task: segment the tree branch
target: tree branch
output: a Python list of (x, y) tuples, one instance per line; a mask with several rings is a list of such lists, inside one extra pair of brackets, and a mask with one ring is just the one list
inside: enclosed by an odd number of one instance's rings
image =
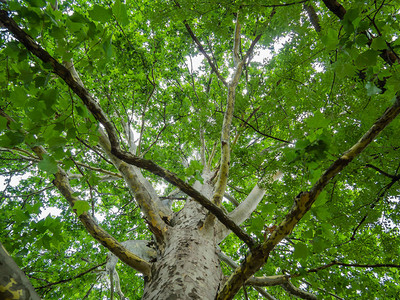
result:
[[(98, 241), (118, 257), (122, 261), (146, 276), (149, 276), (152, 268), (148, 262), (135, 255), (128, 250), (112, 236), (97, 224), (94, 220), (91, 215), (86, 212), (82, 212), (78, 217), (88, 232)], [(58, 167), (58, 171), (54, 174), (55, 178), (53, 183), (68, 202), (76, 214), (77, 212), (74, 206), (79, 200), (74, 194), (72, 188), (69, 183), (68, 177), (64, 170)], [(45, 154), (45, 150), (41, 146), (36, 146), (32, 148), (39, 157), (41, 157)]]
[(377, 171), (381, 174), (392, 179), (394, 179), (398, 176), (394, 175), (392, 175), (387, 173), (384, 171), (373, 165), (368, 163), (368, 164), (365, 165), (365, 167), (371, 168)]
[(239, 20), (239, 11), (237, 14), (235, 30), (234, 36), (233, 55), (233, 57), (234, 65), (236, 68), (240, 61), (240, 54), (239, 56), (241, 40), (240, 35), (240, 30), (241, 26)]
[[(252, 277), (247, 280), (246, 284), (252, 285), (254, 287), (261, 293), (266, 291), (258, 289), (263, 286), (273, 286), (280, 285), (287, 291), (291, 294), (304, 299), (310, 299), (312, 300), (317, 299), (315, 295), (311, 294), (300, 289), (294, 286), (289, 280), (290, 276), (286, 275), (273, 275), (275, 276), (256, 277)], [(235, 270), (239, 266), (228, 256), (221, 251), (219, 251), (218, 254), (219, 258), (223, 261), (230, 267)], [(269, 299), (275, 299), (271, 295), (267, 294), (272, 298)]]
[[(239, 225), (248, 219), (261, 201), (266, 193), (265, 189), (261, 188), (256, 184), (253, 189), (242, 203), (231, 212), (228, 215), (235, 223)], [(221, 242), (231, 231), (222, 224), (218, 222), (215, 226), (216, 237), (217, 243)], [(271, 183), (275, 181), (280, 179), (283, 173), (279, 171), (268, 181)]]
[(39, 296), (28, 279), (25, 274), (18, 266), (1, 243), (0, 243), (0, 284), (1, 289), (0, 291), (2, 299), (23, 299), (40, 300)]
[(36, 288), (38, 290), (43, 289), (56, 285), (68, 282), (74, 280), (83, 276), (104, 265), (107, 263), (105, 262), (102, 263), (97, 265), (77, 275), (67, 279), (65, 279), (55, 282), (50, 283)]
[(267, 260), (270, 253), (280, 241), (290, 233), (300, 220), (310, 208), (329, 181), (332, 179), (341, 171), (370, 144), (383, 129), (394, 120), (400, 112), (400, 96), (397, 96), (394, 104), (384, 112), (382, 116), (377, 120), (362, 138), (329, 167), (309, 191), (300, 193), (295, 199), (294, 203), (290, 211), (285, 218), (276, 228), (271, 234), (258, 251), (254, 251), (248, 255), (242, 263), (240, 267), (236, 269), (217, 296), (217, 299), (232, 299), (244, 282), (258, 270)]
[(303, 4), (303, 7), (304, 9), (307, 13), (310, 20), (310, 22), (313, 26), (315, 30), (317, 33), (321, 32), (321, 28), (319, 18), (313, 6), (309, 4)]
[(281, 285), (289, 294), (290, 292), (290, 294), (303, 299), (313, 300), (317, 300), (318, 299), (316, 295), (310, 293), (302, 290), (302, 289), (295, 287), (289, 280)]
[[(199, 50), (204, 56), (207, 60), (211, 68), (221, 82), (226, 86), (228, 86), (228, 84), (225, 79), (220, 73), (210, 57), (205, 50), (201, 43), (196, 36), (187, 21), (188, 20), (184, 20), (183, 23), (190, 36), (197, 46)], [(175, 0), (175, 4), (180, 8), (181, 8), (179, 4)]]
[(341, 21), (346, 13), (346, 12), (345, 8), (337, 1), (335, 0), (323, 0), (323, 1), (327, 8), (331, 11), (337, 16), (338, 16)]
[(82, 101), (99, 123), (103, 125), (108, 135), (111, 147), (111, 153), (123, 161), (149, 171), (154, 174), (163, 178), (170, 183), (174, 185), (198, 202), (216, 216), (218, 220), (229, 228), (243, 241), (251, 248), (255, 248), (255, 243), (252, 238), (224, 214), (223, 210), (215, 205), (200, 193), (178, 177), (177, 175), (163, 168), (150, 160), (143, 159), (121, 149), (116, 131), (112, 122), (107, 117), (104, 112), (91, 96), (87, 90), (76, 82), (69, 70), (58, 62), (47, 52), (42, 48), (11, 19), (6, 11), (0, 9), (0, 19), (8, 29), (28, 50), (42, 61), (51, 65), (54, 71), (72, 90)]
[(167, 207), (162, 204), (156, 192), (153, 187), (146, 178), (144, 178), (139, 168), (128, 164), (113, 155), (110, 143), (105, 134), (100, 128), (99, 130), (100, 135), (99, 140), (100, 145), (124, 178), (124, 180), (135, 197), (135, 199), (144, 215), (151, 230), (159, 241), (162, 241), (167, 230), (167, 226), (172, 215), (172, 211)]
[[(334, 0), (323, 0), (324, 3), (328, 9), (332, 12), (341, 20), (343, 20), (346, 13), (346, 10), (338, 1)], [(380, 55), (383, 60), (390, 65), (392, 65), (396, 62), (400, 62), (399, 56), (392, 50), (394, 49), (384, 49), (383, 51), (382, 49)], [(372, 42), (373, 38), (368, 34), (365, 31), (361, 33), (364, 34), (367, 38), (369, 42), (368, 41), (369, 46)], [(385, 44), (389, 45), (389, 42)]]
[[(400, 265), (396, 264), (367, 264), (349, 263), (345, 263), (337, 261), (335, 261), (335, 260), (331, 262), (322, 266), (310, 269), (305, 272), (310, 273), (316, 273), (322, 270), (329, 268), (333, 266), (353, 267), (360, 268), (395, 268), (400, 269)], [(298, 274), (292, 274), (294, 275), (290, 275), (290, 277), (296, 277), (301, 276)]]

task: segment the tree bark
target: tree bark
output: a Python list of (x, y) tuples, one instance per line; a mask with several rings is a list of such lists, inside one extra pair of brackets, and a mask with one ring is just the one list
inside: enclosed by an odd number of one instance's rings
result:
[(206, 214), (206, 210), (197, 203), (192, 200), (188, 200), (189, 202), (181, 212), (173, 220), (175, 226), (168, 231), (166, 241), (165, 249), (158, 259), (153, 265), (151, 278), (145, 285), (143, 299), (148, 300), (152, 299), (156, 300), (161, 299), (215, 299), (222, 277), (219, 259), (216, 250), (215, 238), (209, 236), (212, 234), (199, 229), (200, 225)]
[[(209, 230), (202, 227), (207, 211), (206, 209), (192, 199), (188, 199), (186, 205), (180, 212), (176, 214), (172, 220), (172, 225), (167, 232), (165, 249), (159, 256), (157, 260), (152, 267), (152, 275), (146, 283), (144, 289), (144, 294), (142, 299), (147, 300), (170, 299), (215, 299), (223, 277), (218, 256), (215, 236), (213, 228)], [(204, 196), (211, 197), (212, 193), (211, 185), (205, 184), (201, 186), (198, 182), (194, 187), (200, 190)]]
[(1, 243), (0, 244), (0, 299), (10, 299), (33, 300), (40, 300), (40, 298), (36, 292), (32, 285), (22, 270), (18, 266), (7, 252)]

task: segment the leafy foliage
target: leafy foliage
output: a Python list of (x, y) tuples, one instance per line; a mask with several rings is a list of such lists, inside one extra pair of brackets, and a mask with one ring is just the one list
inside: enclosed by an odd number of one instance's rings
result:
[[(182, 22), (188, 22), (221, 74), (227, 78), (232, 71), (231, 54), (236, 12), (242, 24), (242, 56), (257, 34), (262, 36), (236, 90), (236, 102), (231, 136), (232, 150), (227, 192), (241, 203), (258, 181), (267, 191), (267, 195), (243, 226), (257, 241), (265, 241), (271, 227), (283, 220), (297, 194), (310, 188), (328, 166), (359, 139), (394, 100), (399, 88), (398, 60), (390, 66), (381, 55), (389, 47), (395, 54), (400, 44), (398, 11), (399, 1), (342, 1), (348, 11), (341, 21), (319, 1), (314, 3), (322, 30), (316, 33), (302, 8), (301, 0), (287, 6), (281, 1), (179, 1), (179, 6), (170, 1), (62, 1), (55, 11), (53, 1), (8, 1), (3, 5), (30, 36), (59, 61), (73, 61), (82, 81), (114, 123), (126, 150), (129, 146), (123, 125), (128, 123), (134, 132), (138, 155), (154, 161), (189, 182), (201, 181), (200, 131), (204, 131), (206, 155), (211, 158), (213, 167), (218, 168), (220, 154), (217, 146), (215, 157), (211, 156), (215, 143), (219, 143), (227, 91), (204, 58), (198, 68), (193, 65), (203, 58)], [(151, 235), (132, 194), (118, 175), (118, 171), (98, 148), (97, 122), (78, 97), (37, 58), (32, 55), (5, 30), (0, 28), (0, 109), (16, 122), (0, 117), (1, 202), (0, 239), (45, 299), (98, 299), (109, 296), (108, 282), (101, 275), (100, 268), (79, 277), (85, 270), (105, 262), (107, 253), (86, 231), (65, 201), (53, 188), (52, 181), (59, 165), (68, 172), (74, 192), (82, 199), (73, 206), (79, 215), (85, 212), (93, 215), (102, 227), (119, 240), (150, 239)], [(325, 299), (333, 299), (331, 293), (346, 299), (394, 299), (400, 296), (399, 279), (399, 175), (400, 123), (396, 118), (355, 161), (330, 183), (292, 233), (272, 251), (268, 262), (255, 275), (296, 274), (292, 282)], [(129, 299), (139, 299), (142, 293), (143, 277), (133, 275), (129, 267), (118, 264), (122, 290)], [(230, 235), (221, 244), (221, 250), (238, 262), (246, 255), (247, 249), (236, 236)], [(161, 196), (166, 196), (175, 188), (152, 174), (144, 172)], [(268, 292), (280, 299), (291, 299), (281, 287), (268, 287)], [(42, 145), (48, 153), (39, 160), (31, 148)], [(267, 179), (278, 170), (284, 173), (282, 180), (270, 184)], [(337, 260), (353, 266), (336, 265), (323, 269), (317, 268)], [(172, 205), (177, 212), (183, 205), (182, 197)], [(224, 209), (232, 212), (234, 205), (224, 200)], [(257, 291), (248, 288), (249, 298), (256, 299)], [(378, 264), (398, 265), (396, 267), (365, 267)], [(59, 213), (44, 215), (51, 208), (57, 208)], [(271, 53), (261, 60), (259, 54)], [(236, 297), (243, 297), (242, 290)]]

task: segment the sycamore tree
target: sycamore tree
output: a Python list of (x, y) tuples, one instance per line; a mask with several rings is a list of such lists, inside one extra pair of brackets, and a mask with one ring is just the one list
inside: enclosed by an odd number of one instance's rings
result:
[(396, 117), (400, 112), (399, 37), (399, 0), (359, 1), (262, 1), (164, 0), (88, 1), (2, 0), (0, 4), (0, 157), (1, 161), (0, 268), (0, 299), (64, 299), (294, 299), (394, 299), (400, 296), (399, 181), (400, 122)]

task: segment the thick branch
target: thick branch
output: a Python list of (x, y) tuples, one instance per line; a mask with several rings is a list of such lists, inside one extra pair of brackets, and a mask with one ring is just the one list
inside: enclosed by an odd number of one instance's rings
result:
[[(230, 163), (230, 131), (233, 118), (234, 111), (235, 99), (236, 88), (239, 82), (240, 77), (242, 73), (243, 67), (247, 59), (253, 51), (256, 44), (261, 37), (261, 34), (254, 39), (245, 56), (237, 65), (231, 80), (228, 85), (228, 92), (226, 108), (224, 115), (224, 117), (221, 134), (221, 165), (219, 170), (219, 174), (218, 180), (216, 184), (215, 191), (213, 197), (213, 203), (220, 205), (221, 202), (226, 189), (228, 178)], [(235, 39), (236, 35), (240, 35), (240, 25), (235, 28)]]
[[(99, 142), (101, 146), (113, 163), (123, 176), (127, 184), (134, 196), (148, 222), (150, 229), (154, 233), (157, 240), (162, 241), (164, 233), (167, 229), (166, 225), (164, 221), (168, 222), (171, 217), (172, 212), (161, 203), (153, 187), (142, 175), (141, 171), (136, 167), (129, 165), (115, 157), (111, 152), (111, 147), (108, 139), (103, 130), (99, 127)], [(64, 63), (74, 78), (81, 87), (85, 87), (78, 74), (72, 61), (70, 60)], [(133, 141), (133, 133), (127, 124), (123, 122), (124, 129), (128, 138), (129, 148), (132, 153), (135, 153), (136, 147)]]
[(342, 20), (343, 19), (346, 12), (345, 8), (337, 1), (335, 0), (323, 0), (324, 3), (327, 7), (330, 10), (337, 16)]
[(23, 299), (40, 300), (39, 296), (36, 292), (32, 285), (22, 270), (18, 266), (0, 242), (0, 297), (3, 299)]
[[(243, 223), (251, 214), (256, 208), (259, 203), (262, 199), (265, 194), (265, 190), (260, 188), (256, 185), (246, 199), (234, 210), (230, 213), (228, 215), (235, 223), (239, 225)], [(215, 226), (216, 237), (217, 243), (221, 242), (230, 232), (224, 225), (218, 222)]]
[[(245, 283), (251, 285), (256, 288), (264, 286), (273, 286), (280, 285), (287, 291), (291, 294), (304, 299), (312, 299), (312, 300), (316, 299), (315, 295), (311, 294), (300, 289), (294, 286), (289, 280), (289, 275), (273, 275), (275, 276), (256, 277), (252, 277)], [(218, 254), (219, 258), (223, 261), (230, 267), (235, 270), (238, 266), (232, 259), (221, 251), (219, 251)], [(262, 293), (266, 291), (258, 289), (256, 289)], [(273, 296), (267, 294), (271, 297)], [(274, 298), (269, 298), (272, 299)]]
[(300, 220), (310, 208), (327, 183), (332, 179), (341, 171), (370, 144), (377, 136), (400, 112), (400, 96), (397, 96), (394, 104), (384, 112), (384, 113), (373, 125), (363, 137), (328, 168), (309, 192), (302, 192), (295, 198), (295, 202), (290, 211), (285, 218), (276, 228), (258, 251), (254, 251), (248, 255), (239, 268), (236, 269), (224, 286), (220, 293), (218, 294), (217, 299), (232, 299), (237, 292), (246, 280), (256, 272), (267, 260), (270, 253), (280, 241), (290, 233)]
[[(260, 202), (263, 198), (265, 194), (265, 189), (261, 188), (257, 185), (256, 185), (249, 194), (243, 202), (230, 213), (227, 215), (238, 225), (239, 225), (249, 218)], [(230, 232), (230, 230), (220, 223), (217, 223), (215, 226), (216, 237), (217, 243), (221, 242)], [(276, 174), (268, 181), (271, 183), (281, 178), (283, 174), (281, 171), (277, 171)], [(226, 193), (224, 197), (227, 197)]]
[(163, 205), (151, 184), (145, 179), (140, 171), (137, 167), (128, 164), (118, 158), (112, 154), (111, 147), (105, 133), (99, 129), (100, 136), (99, 139), (99, 143), (114, 165), (120, 172), (124, 178), (127, 185), (135, 197), (135, 199), (144, 215), (148, 223), (151, 230), (156, 236), (157, 240), (162, 241), (167, 228), (166, 222), (171, 218), (172, 213), (169, 208)]

